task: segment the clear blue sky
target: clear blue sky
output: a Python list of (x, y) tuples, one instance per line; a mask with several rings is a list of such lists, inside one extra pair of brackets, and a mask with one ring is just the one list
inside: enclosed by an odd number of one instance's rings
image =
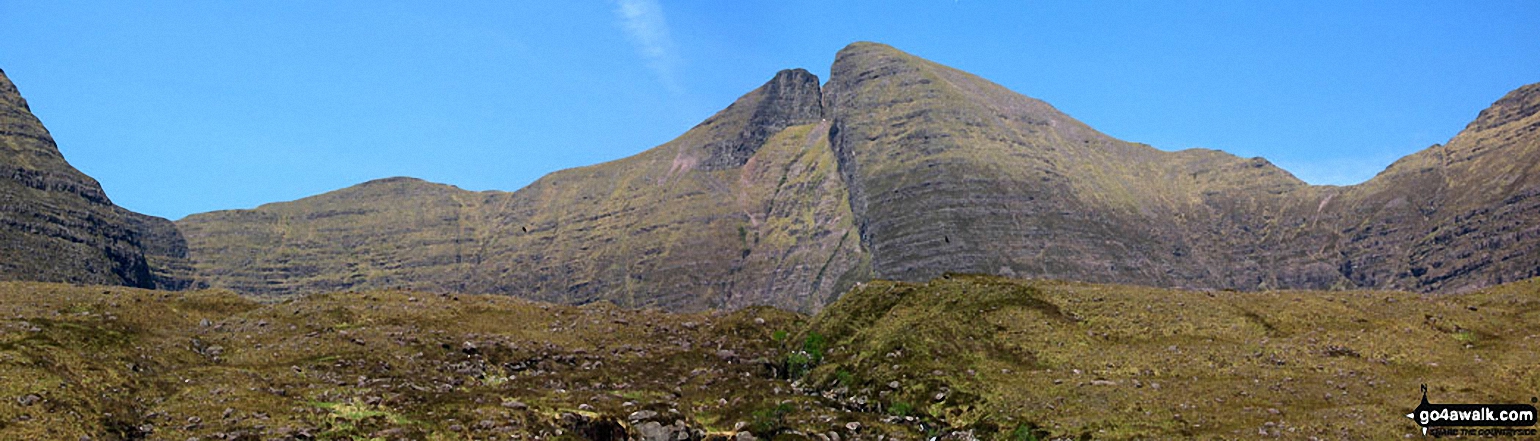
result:
[(175, 219), (191, 213), (296, 199), (383, 177), (412, 176), (475, 190), (516, 190), (547, 172), (624, 157), (670, 140), (785, 68), (803, 67), (826, 79), (835, 52), (852, 41), (873, 40), (973, 73), (1041, 99), (1115, 137), (1171, 150), (1200, 146), (1269, 159), (1311, 183), (1350, 184), (1366, 180), (1398, 157), (1447, 140), (1490, 103), (1517, 86), (1540, 81), (1540, 1), (1352, 2), (960, 1), (718, 2), (589, 1), (479, 2), (290, 1), (86, 2), (0, 0), (0, 67), (17, 83), (73, 165), (98, 179), (117, 203), (134, 210)]

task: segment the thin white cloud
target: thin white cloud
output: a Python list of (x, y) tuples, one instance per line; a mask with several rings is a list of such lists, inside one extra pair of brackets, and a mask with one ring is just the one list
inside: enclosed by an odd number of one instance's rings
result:
[(615, 12), (623, 29), (649, 67), (665, 86), (675, 93), (682, 91), (677, 75), (678, 58), (661, 5), (655, 0), (618, 0)]

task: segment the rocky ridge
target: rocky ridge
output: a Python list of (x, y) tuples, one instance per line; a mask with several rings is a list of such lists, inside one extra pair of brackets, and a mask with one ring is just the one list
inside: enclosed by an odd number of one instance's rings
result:
[(1109, 137), (1045, 104), (978, 77), (875, 43), (855, 43), (838, 52), (827, 85), (803, 70), (786, 70), (672, 142), (617, 161), (554, 173), (517, 192), (469, 192), (416, 180), (374, 182), (295, 202), (190, 216), (177, 224), (189, 238), (193, 263), (203, 282), (257, 295), (284, 295), (340, 289), (395, 287), (498, 293), (569, 303), (598, 301), (686, 310), (766, 304), (806, 311), (818, 310), (854, 282), (874, 279), (925, 280), (948, 271), (1204, 289), (1387, 288), (1428, 292), (1462, 291), (1540, 275), (1540, 216), (1535, 216), (1540, 185), (1535, 84), (1515, 90), (1448, 143), (1406, 157), (1363, 185), (1310, 186), (1265, 160), (1201, 149), (1167, 152)]

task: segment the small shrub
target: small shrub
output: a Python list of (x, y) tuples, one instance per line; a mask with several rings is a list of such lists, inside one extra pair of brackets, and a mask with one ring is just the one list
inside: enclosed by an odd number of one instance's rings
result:
[[(788, 379), (795, 379), (803, 377), (823, 360), (825, 345), (825, 339), (821, 334), (814, 332), (804, 340), (802, 350), (794, 351), (787, 354), (785, 362), (786, 374)], [(781, 331), (778, 331), (776, 336), (780, 337)]]
[(809, 354), (811, 362), (815, 365), (821, 362), (823, 357), (826, 343), (824, 336), (816, 332), (812, 332), (805, 340), (803, 346), (803, 351)]
[(815, 366), (811, 356), (807, 353), (802, 351), (796, 351), (786, 355), (786, 370), (788, 378), (794, 379), (799, 378), (805, 375)]
[(1034, 425), (1030, 424), (1020, 424), (1016, 428), (1008, 438), (1013, 441), (1036, 441), (1040, 440), (1042, 436), (1046, 436), (1048, 434)]
[(311, 405), (328, 411), (323, 422), (322, 431), (318, 436), (323, 439), (368, 439), (364, 434), (372, 433), (384, 427), (412, 424), (412, 421), (376, 405), (369, 405), (353, 402), (338, 403), (330, 402), (311, 402)]
[(775, 343), (779, 344), (783, 344), (787, 339), (789, 335), (787, 331), (783, 330), (776, 330), (772, 335), (772, 339)]
[(844, 369), (839, 369), (836, 374), (836, 379), (840, 385), (848, 387), (855, 387), (853, 374), (848, 371)]
[(508, 382), (513, 377), (508, 374), (504, 368), (499, 366), (488, 370), (489, 371), (483, 373), (480, 379), (481, 385), (492, 387), (497, 387)]
[(781, 403), (774, 407), (752, 412), (752, 422), (750, 428), (753, 433), (764, 436), (772, 436), (785, 430), (784, 417), (792, 411), (792, 407), (787, 403)]
[(888, 410), (891, 415), (902, 417), (911, 415), (914, 410), (914, 406), (906, 402), (900, 401), (895, 401), (889, 406)]
[(1453, 334), (1455, 339), (1463, 343), (1474, 343), (1476, 339), (1474, 334), (1468, 330), (1461, 330)]

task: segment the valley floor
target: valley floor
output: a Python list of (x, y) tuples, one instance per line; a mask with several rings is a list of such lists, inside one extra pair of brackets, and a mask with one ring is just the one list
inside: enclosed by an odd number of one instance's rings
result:
[(1378, 291), (1315, 292), (1205, 292), (955, 275), (923, 283), (863, 283), (813, 318), (769, 308), (694, 314), (536, 303), (508, 297), (389, 291), (324, 294), (264, 305), (223, 291), (172, 292), (41, 283), (0, 283), (0, 439), (700, 439), (705, 438), (886, 439), (1231, 438), (1341, 439), (1422, 436), (1417, 425), (1403, 416), (1418, 405), (1423, 383), (1434, 403), (1531, 403), (1540, 388), (1540, 278), (1461, 295), (1440, 296)]

